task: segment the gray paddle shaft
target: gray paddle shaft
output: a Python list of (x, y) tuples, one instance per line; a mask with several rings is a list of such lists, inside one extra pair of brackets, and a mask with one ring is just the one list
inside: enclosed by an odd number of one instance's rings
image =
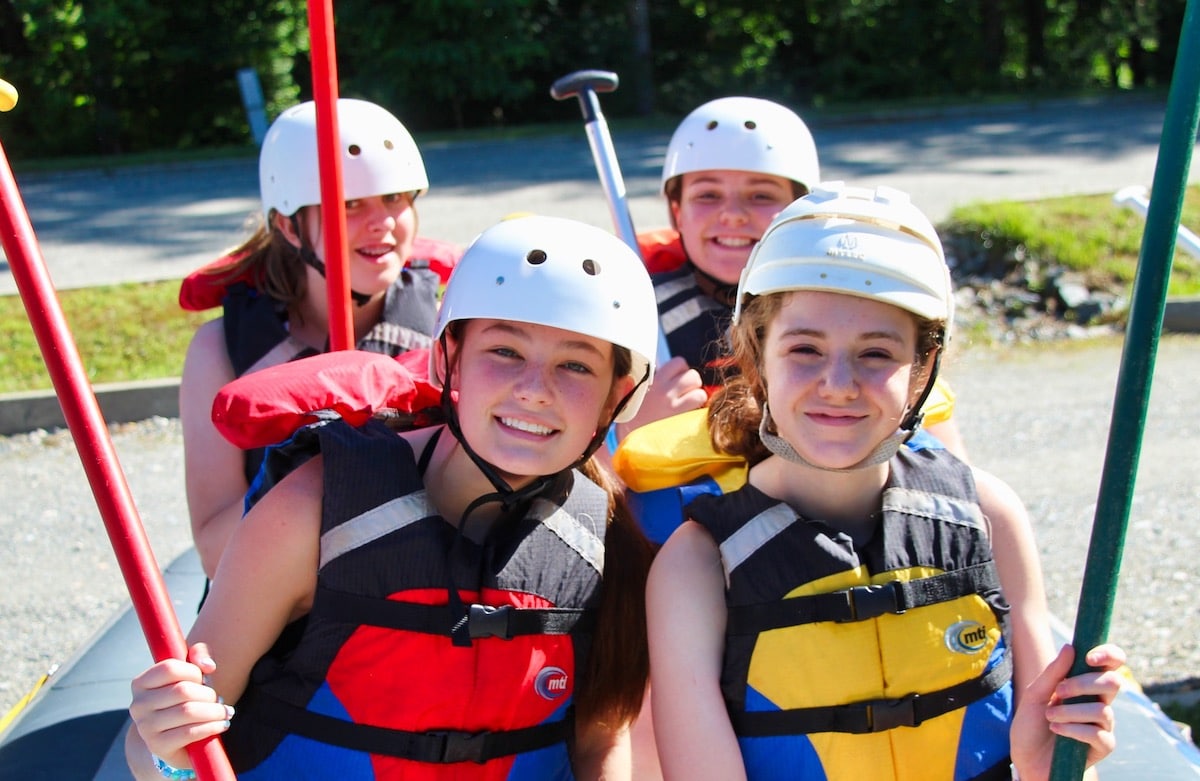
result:
[[(614, 92), (620, 82), (616, 73), (599, 70), (583, 70), (570, 73), (555, 81), (549, 91), (554, 100), (564, 100), (574, 97), (578, 98), (593, 158), (608, 204), (611, 218), (618, 236), (640, 255), (640, 251), (628, 204), (626, 189), (607, 124), (600, 107), (598, 92)], [(671, 357), (665, 336), (660, 328), (657, 361), (660, 365)]]

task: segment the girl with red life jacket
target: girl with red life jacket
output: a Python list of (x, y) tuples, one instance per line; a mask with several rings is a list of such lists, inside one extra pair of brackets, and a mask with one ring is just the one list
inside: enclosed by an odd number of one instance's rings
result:
[[(290, 473), (251, 508), (231, 539), (189, 638), (190, 660), (158, 662), (134, 680), (127, 756), (139, 779), (187, 776), (187, 744), (219, 733), (240, 778), (421, 779), (629, 779), (628, 724), (638, 712), (647, 677), (643, 591), (652, 550), (592, 457), (612, 422), (634, 415), (652, 375), (657, 334), (653, 291), (639, 257), (618, 239), (595, 227), (556, 218), (526, 217), (504, 222), (486, 231), (468, 248), (446, 288), (431, 352), (430, 377), (441, 381), (444, 424), (398, 434), (371, 422), (359, 430), (336, 418), (300, 431), (318, 443), (321, 452)], [(286, 658), (266, 653), (286, 623), (307, 615), (303, 637)]]
[[(790, 205), (772, 222), (755, 248), (738, 287), (731, 339), (740, 374), (712, 399), (707, 415), (713, 447), (750, 463), (743, 485), (697, 495), (685, 506), (689, 519), (663, 545), (651, 570), (647, 601), (657, 747), (666, 778), (695, 780), (878, 778), (924, 781), (1047, 777), (1056, 734), (1088, 743), (1090, 765), (1110, 753), (1115, 745), (1112, 701), (1121, 687), (1122, 650), (1109, 644), (1087, 652), (1096, 671), (1067, 679), (1073, 651), (1054, 652), (1037, 550), (1026, 511), (1009, 486), (939, 447), (901, 447), (918, 429), (921, 405), (933, 385), (953, 317), (953, 294), (940, 242), (930, 222), (898, 190), (853, 188), (830, 182)], [(1097, 699), (1068, 705), (1078, 695)]]
[[(770, 101), (751, 97), (725, 97), (701, 105), (680, 122), (669, 143), (662, 174), (662, 190), (667, 199), (671, 229), (642, 233), (638, 239), (655, 285), (662, 324), (672, 356), (659, 370), (638, 418), (622, 428), (622, 434), (649, 422), (702, 407), (720, 385), (730, 364), (726, 339), (738, 280), (751, 251), (770, 222), (787, 204), (807, 193), (820, 178), (817, 148), (805, 122), (788, 108)], [(926, 427), (959, 454), (965, 452), (956, 425), (950, 417), (954, 396), (943, 384), (936, 390), (928, 410)]]
[[(327, 297), (324, 271), (315, 105), (309, 101), (286, 110), (272, 123), (261, 148), (259, 167), (264, 222), (239, 249), (185, 278), (180, 295), (181, 305), (191, 310), (223, 305), (223, 316), (199, 327), (188, 349), (180, 389), (180, 411), (184, 442), (186, 488), (193, 535), (206, 574), (211, 577), (224, 547), (243, 512), (243, 498), (260, 465), (263, 451), (241, 451), (220, 437), (209, 418), (216, 391), (236, 377), (307, 355), (324, 352), (328, 341)], [(359, 348), (394, 355), (430, 345), (440, 279), (414, 253), (418, 219), (413, 199), (429, 187), (421, 155), (408, 131), (389, 111), (363, 100), (340, 99), (337, 106), (344, 186), (354, 338)]]

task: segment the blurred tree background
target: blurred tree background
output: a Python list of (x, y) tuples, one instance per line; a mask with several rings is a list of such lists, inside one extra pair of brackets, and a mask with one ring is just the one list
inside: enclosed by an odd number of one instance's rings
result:
[[(576, 117), (547, 96), (550, 83), (574, 69), (601, 68), (620, 73), (622, 88), (603, 100), (610, 116), (681, 115), (706, 99), (733, 93), (773, 98), (797, 109), (873, 101), (1054, 94), (1087, 90), (1167, 86), (1172, 70), (1186, 0), (795, 0), (787, 4), (772, 0), (427, 0), (416, 3), (334, 0), (341, 95), (368, 98), (389, 107), (414, 131), (512, 126)], [(301, 0), (198, 0), (184, 4), (134, 0), (0, 0), (0, 76), (19, 87), (23, 110), (6, 117), (5, 145), (13, 159), (199, 148), (252, 143), (236, 79), (237, 70), (253, 67), (261, 80), (268, 118), (311, 94), (306, 3)]]

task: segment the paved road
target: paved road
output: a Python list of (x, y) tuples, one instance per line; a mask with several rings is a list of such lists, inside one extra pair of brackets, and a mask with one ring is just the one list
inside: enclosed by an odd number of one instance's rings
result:
[[(973, 200), (1020, 199), (1083, 193), (1111, 193), (1128, 184), (1151, 184), (1165, 106), (1160, 102), (1126, 99), (1118, 101), (1077, 101), (967, 109), (931, 116), (816, 124), (812, 128), (821, 153), (823, 177), (906, 188), (936, 222), (944, 218), (954, 206)], [(255, 161), (247, 159), (173, 167), (23, 176), (18, 180), (55, 285), (66, 288), (125, 281), (178, 278), (242, 238), (247, 218), (258, 208)], [(465, 244), (484, 228), (518, 209), (569, 217), (612, 228), (581, 124), (578, 133), (535, 140), (424, 144), (423, 150), (433, 187), (419, 203), (423, 234)], [(634, 223), (643, 228), (666, 224), (665, 207), (658, 193), (661, 164), (669, 133), (617, 133), (614, 141), (626, 181)], [(12, 274), (0, 263), (0, 294), (16, 292)], [(1200, 166), (1192, 166), (1192, 180), (1200, 180)]]

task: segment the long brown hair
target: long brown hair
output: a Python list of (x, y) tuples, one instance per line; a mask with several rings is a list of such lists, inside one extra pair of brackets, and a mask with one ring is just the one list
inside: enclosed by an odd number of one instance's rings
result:
[[(272, 223), (277, 212), (272, 209), (270, 221), (258, 223), (252, 235), (228, 255), (239, 258), (235, 263), (208, 271), (218, 278), (219, 282), (225, 283), (248, 276), (256, 289), (290, 307), (303, 299), (307, 291), (307, 279), (304, 262), (299, 251)], [(305, 226), (307, 207), (302, 207), (297, 213), (295, 218), (302, 232)]]
[(640, 711), (649, 673), (645, 599), (645, 587), (654, 549), (626, 505), (622, 491), (610, 473), (592, 457), (581, 468), (583, 474), (606, 490), (610, 497), (610, 515), (605, 534), (605, 560), (601, 599), (595, 632), (585, 671), (580, 677), (576, 708), (580, 719), (617, 727), (632, 722)]
[[(762, 418), (762, 406), (767, 399), (766, 385), (761, 373), (763, 357), (762, 350), (768, 326), (780, 311), (789, 291), (767, 295), (746, 297), (738, 319), (730, 332), (731, 353), (737, 374), (729, 378), (711, 400), (708, 411), (708, 421), (712, 446), (720, 452), (742, 456), (752, 465), (762, 461), (772, 453), (763, 445), (758, 433)], [(946, 322), (941, 320), (931, 320), (912, 315), (917, 327), (917, 338), (915, 356), (914, 385), (922, 385), (929, 381), (933, 354), (945, 342)]]
[[(639, 713), (649, 674), (648, 640), (646, 626), (645, 587), (654, 549), (626, 504), (623, 490), (615, 477), (592, 456), (580, 468), (584, 475), (603, 488), (609, 496), (610, 513), (605, 535), (605, 559), (601, 598), (596, 629), (576, 705), (580, 718), (599, 722), (614, 727), (632, 722)], [(613, 378), (629, 375), (633, 364), (629, 349), (613, 345)]]

